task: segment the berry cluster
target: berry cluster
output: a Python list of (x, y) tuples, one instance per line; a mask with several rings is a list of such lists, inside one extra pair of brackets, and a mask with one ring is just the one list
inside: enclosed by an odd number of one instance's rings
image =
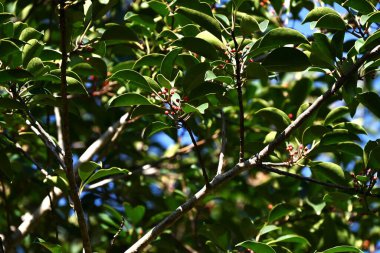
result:
[(163, 114), (170, 116), (171, 118), (175, 117), (177, 118), (183, 114), (184, 113), (181, 106), (181, 103), (189, 101), (189, 97), (185, 96), (181, 98), (176, 88), (169, 89), (165, 87), (163, 87), (160, 91), (156, 93), (152, 93), (151, 96), (154, 100), (161, 102), (162, 106), (166, 109)]
[(376, 171), (371, 169), (372, 168), (365, 168), (360, 173), (356, 175), (356, 174), (352, 172), (351, 175), (351, 176), (353, 179), (355, 189), (370, 192), (375, 185), (377, 181), (378, 177), (377, 178), (377, 173)]
[(299, 148), (294, 148), (293, 145), (289, 144), (286, 148), (286, 149), (289, 153), (289, 158), (288, 162), (289, 164), (293, 164), (298, 161), (304, 157), (305, 157), (309, 150), (308, 147), (304, 147), (301, 143), (298, 147)]

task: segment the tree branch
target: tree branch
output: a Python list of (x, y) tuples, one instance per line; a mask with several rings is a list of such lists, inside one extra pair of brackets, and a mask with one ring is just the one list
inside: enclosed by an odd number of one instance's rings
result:
[(224, 157), (226, 142), (226, 125), (225, 116), (223, 111), (222, 109), (221, 114), (222, 127), (221, 134), (221, 150), (219, 156), (219, 160), (217, 170), (217, 175), (222, 174), (223, 170)]
[(73, 202), (74, 206), (77, 216), (83, 244), (84, 252), (87, 253), (91, 253), (92, 252), (90, 239), (86, 222), (84, 212), (81, 201), (79, 197), (78, 188), (76, 184), (75, 176), (73, 168), (73, 162), (72, 157), (70, 136), (69, 121), (69, 113), (68, 108), (69, 102), (67, 96), (67, 81), (66, 77), (67, 61), (67, 46), (66, 42), (67, 36), (66, 25), (66, 21), (65, 0), (59, 0), (59, 11), (60, 37), (60, 47), (62, 55), (61, 68), (61, 95), (62, 99), (61, 116), (62, 135), (64, 151), (64, 162), (67, 170), (65, 170), (69, 185), (69, 194)]
[[(51, 210), (50, 201), (47, 195), (42, 201), (38, 208), (31, 214), (27, 215), (23, 222), (18, 226), (16, 231), (5, 240), (5, 246), (8, 251), (17, 245), (33, 228), (39, 221), (44, 214)], [(117, 121), (104, 132), (97, 140), (92, 143), (80, 157), (74, 168), (76, 172), (80, 165), (88, 161), (102, 148), (111, 140), (120, 127), (124, 128), (128, 123), (132, 121), (130, 112), (126, 113)], [(58, 188), (54, 187), (50, 193), (48, 193), (52, 195), (52, 202), (57, 201), (64, 193)]]
[(231, 169), (215, 177), (210, 183), (210, 187), (206, 188), (205, 186), (201, 189), (193, 196), (164, 219), (149, 231), (126, 251), (124, 253), (141, 252), (152, 241), (165, 230), (169, 227), (189, 211), (207, 195), (214, 189), (227, 182), (238, 175), (242, 172), (250, 169), (256, 166), (260, 166), (261, 160), (273, 152), (276, 147), (283, 141), (308, 118), (329, 98), (334, 95), (349, 77), (352, 73), (357, 72), (364, 62), (375, 56), (380, 54), (380, 46), (377, 46), (375, 49), (361, 57), (347, 72), (346, 74), (341, 76), (330, 89), (316, 99), (312, 105), (306, 110), (279, 135), (278, 135), (274, 141), (269, 144), (257, 154), (242, 163), (240, 162)]

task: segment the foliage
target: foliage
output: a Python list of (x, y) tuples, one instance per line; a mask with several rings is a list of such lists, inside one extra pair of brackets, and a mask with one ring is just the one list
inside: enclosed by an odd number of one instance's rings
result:
[[(220, 1), (210, 0), (151, 0), (147, 1), (87, 0), (66, 1), (63, 10), (66, 16), (66, 34), (61, 31), (58, 1), (0, 0), (0, 168), (1, 190), (0, 235), (8, 252), (82, 252), (82, 236), (78, 228), (84, 226), (73, 214), (71, 193), (80, 195), (94, 252), (123, 252), (161, 221), (160, 232), (149, 239), (145, 249), (149, 252), (327, 252), (358, 252), (374, 248), (380, 238), (378, 170), (380, 166), (380, 144), (377, 130), (370, 124), (380, 117), (380, 101), (377, 74), (380, 63), (379, 1), (243, 0)], [(62, 122), (69, 124), (77, 187), (71, 186), (66, 167), (59, 146), (70, 140), (61, 134)], [(67, 82), (69, 117), (65, 118), (56, 108), (68, 106), (62, 93), (62, 75)], [(64, 46), (67, 51), (67, 74), (60, 71), (66, 56), (61, 53)], [(41, 205), (40, 212), (32, 212)]]

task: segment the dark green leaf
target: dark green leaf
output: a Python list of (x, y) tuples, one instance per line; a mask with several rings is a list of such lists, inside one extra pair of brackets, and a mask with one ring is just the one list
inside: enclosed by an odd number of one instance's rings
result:
[(164, 60), (165, 55), (156, 53), (154, 53), (152, 54), (146, 55), (137, 60), (133, 66), (133, 69), (137, 69), (142, 67), (146, 67), (157, 66), (157, 67), (161, 65), (163, 58)]
[(87, 179), (86, 184), (89, 184), (97, 180), (102, 178), (107, 177), (118, 174), (126, 174), (130, 175), (132, 173), (127, 170), (128, 169), (124, 169), (113, 167), (112, 168), (106, 169), (102, 169), (98, 170)]
[(160, 121), (155, 121), (157, 122), (152, 122), (151, 124), (146, 127), (142, 133), (142, 137), (144, 138), (148, 138), (155, 134), (156, 133), (161, 132), (161, 131), (173, 128), (173, 126), (168, 125)]
[(281, 47), (290, 44), (295, 44), (295, 45), (303, 43), (309, 44), (309, 43), (306, 37), (302, 34), (296, 30), (288, 28), (277, 28), (270, 31), (265, 35), (261, 41), (260, 46), (261, 47), (268, 48), (272, 49), (273, 48)]
[(204, 62), (205, 63), (200, 63), (195, 65), (188, 70), (186, 72), (183, 82), (183, 87), (185, 91), (189, 92), (197, 87), (202, 83), (204, 82), (205, 75), (208, 69), (209, 70), (210, 69), (210, 65), (208, 63)]
[(106, 41), (108, 45), (115, 44), (129, 42), (133, 41), (137, 41), (139, 40), (135, 32), (130, 28), (126, 26), (113, 24), (107, 28), (100, 39), (102, 41)]
[(345, 129), (354, 134), (367, 134), (366, 130), (361, 126), (355, 123), (351, 122), (344, 122), (334, 125), (334, 129)]
[(27, 44), (24, 47), (22, 53), (22, 58), (23, 66), (26, 67), (30, 60), (35, 57), (38, 57), (43, 50), (43, 44), (42, 44), (38, 41), (35, 39), (31, 39), (33, 40), (29, 40)]
[(227, 47), (226, 46), (221, 40), (209, 32), (207, 31), (203, 31), (198, 34), (197, 34), (196, 38), (199, 38), (204, 40), (215, 47), (216, 48), (220, 50), (225, 51)]
[(320, 28), (336, 30), (340, 30), (344, 31), (346, 26), (345, 22), (344, 21), (339, 15), (333, 14), (327, 14), (322, 17), (316, 22), (311, 24), (311, 29), (313, 29), (316, 27)]
[(236, 245), (236, 246), (243, 247), (247, 249), (249, 249), (255, 252), (266, 253), (276, 253), (276, 251), (271, 247), (263, 243), (252, 241), (245, 241)]
[(28, 42), (28, 44), (30, 40), (35, 39), (37, 40), (41, 38), (43, 35), (42, 33), (38, 31), (31, 27), (26, 27), (28, 28), (23, 29), (19, 37), (20, 40), (23, 41)]
[(277, 130), (282, 130), (286, 128), (291, 122), (287, 114), (280, 110), (276, 108), (272, 107), (268, 107), (260, 110), (256, 112), (256, 116), (260, 118), (261, 117), (265, 119), (267, 121), (273, 124), (277, 127)]
[(40, 58), (36, 57), (34, 58), (32, 58), (29, 62), (26, 69), (35, 77), (39, 77), (43, 75), (48, 72), (50, 68), (48, 66), (44, 66)]
[(348, 0), (344, 2), (343, 6), (347, 7), (351, 7), (351, 8), (356, 10), (363, 14), (367, 14), (375, 10), (375, 8), (371, 3), (366, 0), (356, 1), (358, 0)]
[(184, 7), (178, 7), (177, 12), (185, 16), (194, 22), (202, 27), (207, 30), (218, 38), (222, 37), (221, 36), (221, 28), (218, 22), (214, 17), (209, 15), (206, 13), (199, 11), (198, 10)]
[(369, 155), (367, 167), (379, 170), (380, 168), (380, 146), (378, 146), (371, 150), (371, 151)]
[(358, 94), (357, 99), (358, 97), (359, 102), (369, 109), (373, 114), (379, 118), (380, 118), (380, 99), (379, 95), (374, 92), (366, 92)]
[(280, 219), (284, 217), (285, 216), (289, 215), (294, 212), (295, 212), (295, 208), (288, 204), (282, 203), (272, 207), (274, 208), (270, 211), (268, 219), (268, 223), (271, 223)]
[(330, 162), (318, 162), (320, 161), (314, 162), (314, 161), (309, 163), (310, 169), (311, 167), (312, 174), (323, 180), (331, 181), (333, 183), (341, 184), (346, 185), (346, 182), (343, 169), (338, 165)]
[(38, 238), (38, 242), (37, 243), (41, 245), (51, 252), (52, 253), (62, 253), (62, 249), (61, 245), (51, 243), (47, 242), (40, 238)]
[(354, 253), (362, 253), (364, 252), (352, 246), (338, 246), (322, 251), (317, 253), (349, 253), (347, 252)]
[(33, 77), (31, 73), (29, 71), (22, 69), (7, 69), (5, 70), (0, 70), (0, 82), (7, 83), (5, 82), (10, 82), (25, 81), (29, 78), (31, 78)]
[(161, 64), (161, 69), (160, 67), (161, 74), (169, 80), (173, 79), (172, 78), (172, 74), (174, 67), (175, 62), (177, 57), (182, 50), (180, 47), (169, 52), (164, 58)]
[(140, 205), (133, 208), (133, 207), (129, 205), (131, 204), (125, 203), (124, 206), (126, 216), (128, 220), (129, 220), (135, 225), (140, 221), (141, 221), (144, 216), (145, 212), (145, 207)]
[(112, 98), (109, 102), (109, 107), (123, 107), (127, 106), (144, 105), (151, 105), (151, 104), (148, 99), (141, 95), (136, 93), (128, 93)]
[(333, 123), (337, 120), (341, 118), (345, 115), (349, 113), (349, 111), (348, 107), (344, 106), (342, 106), (337, 108), (336, 108), (329, 112), (325, 119), (324, 124), (324, 125), (328, 125)]
[(182, 47), (190, 51), (191, 51), (211, 60), (215, 60), (218, 56), (215, 47), (206, 41), (200, 38), (192, 37), (185, 37), (173, 43), (173, 45)]
[(252, 62), (247, 65), (246, 70), (247, 78), (250, 79), (259, 79), (263, 82), (266, 83), (268, 80), (268, 72), (260, 63), (254, 62)]
[(284, 47), (282, 48), (278, 48), (273, 51), (266, 57), (262, 63), (264, 67), (270, 71), (279, 72), (291, 72), (302, 71), (309, 67), (310, 63), (308, 57), (302, 52), (294, 48)]
[(326, 7), (318, 7), (316, 8), (315, 8), (309, 12), (302, 23), (313, 22), (313, 21), (317, 21), (324, 16), (328, 14), (332, 14), (340, 16), (339, 15), (339, 13), (338, 13), (334, 10), (330, 8)]
[(310, 244), (308, 240), (304, 237), (294, 234), (289, 234), (287, 235), (281, 236), (274, 240), (268, 242), (268, 244), (286, 243), (296, 243), (310, 246)]
[(113, 74), (107, 79), (112, 80), (130, 81), (131, 84), (135, 84), (136, 86), (144, 89), (145, 90), (150, 90), (149, 84), (148, 83), (144, 77), (139, 73), (133, 70), (127, 69), (123, 69), (125, 70), (120, 70)]
[(240, 25), (241, 31), (244, 36), (250, 36), (255, 32), (260, 31), (259, 23), (257, 21), (254, 17), (244, 13), (238, 11), (237, 16), (241, 18), (241, 22)]
[(88, 178), (93, 174), (96, 169), (101, 168), (101, 165), (91, 161), (87, 161), (89, 162), (82, 163), (79, 168), (78, 171), (79, 176), (82, 182), (82, 184), (85, 183)]
[[(22, 103), (14, 99), (4, 97), (0, 97), (0, 108), (9, 109), (25, 109), (25, 108)], [(0, 73), (1, 75), (1, 71)]]

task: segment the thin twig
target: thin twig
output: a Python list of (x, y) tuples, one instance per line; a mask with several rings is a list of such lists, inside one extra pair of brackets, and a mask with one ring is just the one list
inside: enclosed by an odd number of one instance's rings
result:
[(62, 55), (61, 68), (61, 95), (62, 99), (61, 116), (62, 136), (63, 140), (64, 154), (64, 162), (66, 166), (66, 170), (65, 170), (69, 185), (69, 191), (71, 199), (72, 199), (77, 216), (83, 244), (84, 252), (87, 253), (91, 253), (92, 252), (90, 239), (86, 222), (84, 212), (81, 201), (78, 194), (78, 189), (76, 183), (75, 176), (73, 168), (73, 164), (71, 146), (70, 138), (69, 119), (69, 112), (68, 110), (69, 102), (67, 98), (67, 81), (66, 77), (67, 61), (67, 47), (66, 40), (67, 36), (66, 27), (66, 21), (65, 0), (60, 0), (59, 4), (59, 8), (60, 38), (60, 47)]
[(261, 164), (262, 165), (258, 166), (259, 170), (260, 168), (266, 171), (289, 177), (295, 178), (303, 181), (320, 185), (331, 188), (337, 189), (344, 192), (351, 194), (357, 194), (379, 198), (380, 198), (380, 194), (373, 194), (368, 192), (364, 190), (351, 187), (348, 187), (336, 184), (320, 181), (309, 177), (305, 177), (297, 174), (292, 173), (278, 169), (272, 168), (272, 167)]
[(122, 230), (124, 226), (125, 221), (124, 217), (122, 217), (122, 221), (121, 222), (118, 230), (113, 237), (110, 244), (111, 248), (114, 244), (116, 239), (122, 231)]
[(221, 132), (221, 148), (219, 156), (219, 160), (217, 170), (217, 175), (221, 174), (223, 171), (224, 157), (226, 142), (226, 125), (225, 116), (223, 110), (221, 110), (221, 119), (222, 123)]
[(239, 138), (240, 146), (239, 157), (239, 161), (240, 163), (244, 162), (244, 135), (245, 131), (244, 126), (244, 109), (243, 105), (242, 88), (243, 82), (242, 84), (241, 69), (241, 64), (239, 54), (240, 46), (237, 41), (236, 39), (234, 27), (231, 31), (231, 36), (233, 40), (234, 44), (235, 52), (234, 51), (235, 61), (235, 68), (236, 87), (238, 96), (239, 114), (239, 123), (240, 127), (239, 132), (240, 137)]
[(198, 158), (199, 165), (200, 165), (205, 182), (206, 187), (210, 187), (209, 179), (204, 164), (200, 151), (191, 129), (187, 126), (186, 122), (182, 119), (181, 122), (182, 124), (188, 132), (193, 143), (196, 154)]
[(260, 166), (261, 160), (262, 159), (272, 153), (277, 146), (288, 137), (296, 129), (301, 126), (303, 122), (307, 119), (329, 98), (334, 95), (349, 77), (352, 73), (357, 72), (359, 68), (363, 65), (363, 63), (371, 58), (380, 54), (380, 46), (377, 46), (375, 49), (361, 57), (347, 72), (347, 74), (340, 77), (331, 88), (322, 95), (318, 97), (310, 107), (298, 116), (298, 118), (289, 125), (283, 132), (278, 135), (274, 141), (269, 144), (257, 154), (242, 163), (238, 163), (232, 168), (221, 174), (216, 176), (210, 183), (210, 188), (203, 187), (193, 196), (166, 217), (129, 248), (124, 253), (140, 252), (154, 240), (158, 236), (169, 227), (189, 211), (215, 188), (227, 182), (241, 173), (250, 169), (256, 166)]

